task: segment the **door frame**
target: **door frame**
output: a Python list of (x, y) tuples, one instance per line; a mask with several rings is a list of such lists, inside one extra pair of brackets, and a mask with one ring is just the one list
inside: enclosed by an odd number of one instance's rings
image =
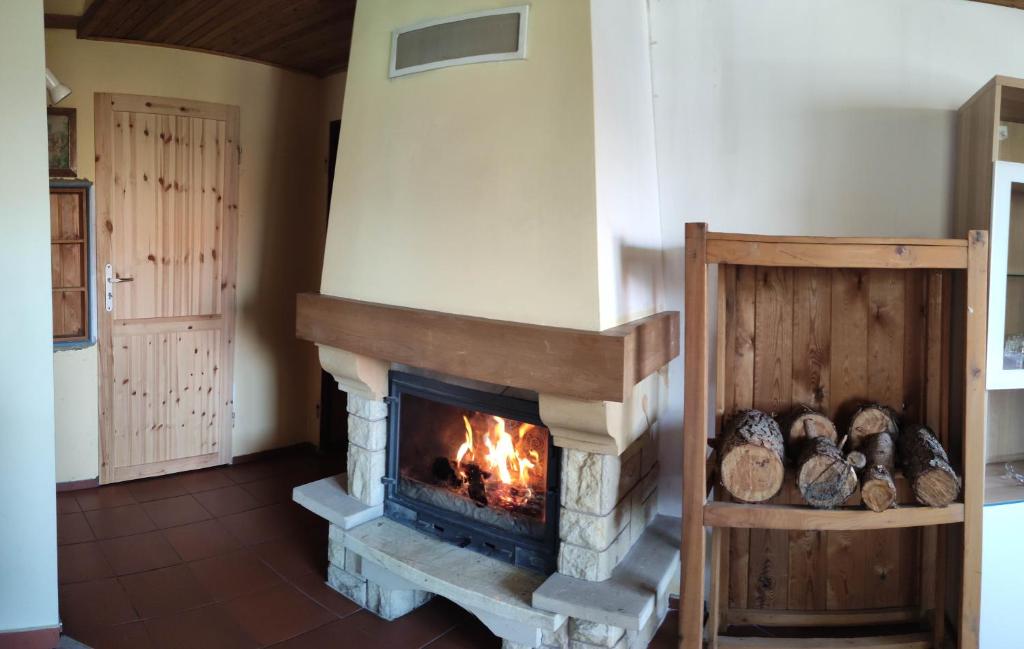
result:
[(238, 220), (238, 186), (240, 155), (240, 108), (235, 106), (183, 99), (112, 93), (94, 93), (95, 155), (95, 285), (97, 303), (106, 290), (103, 268), (112, 260), (112, 215), (114, 176), (111, 166), (113, 139), (113, 113), (117, 111), (138, 112), (165, 115), (197, 117), (224, 121), (227, 140), (225, 146), (224, 208), (221, 247), (223, 252), (222, 303), (224, 338), (220, 368), (220, 393), (224, 401), (220, 414), (219, 449), (214, 462), (196, 457), (165, 461), (157, 471), (117, 477), (110, 461), (113, 444), (113, 358), (112, 339), (114, 323), (112, 313), (97, 305), (97, 326), (99, 425), (99, 484), (231, 463), (234, 414), (233, 378), (237, 280)]

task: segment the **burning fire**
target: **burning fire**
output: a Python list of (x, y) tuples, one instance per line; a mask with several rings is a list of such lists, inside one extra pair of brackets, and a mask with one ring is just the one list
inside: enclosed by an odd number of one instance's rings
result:
[[(523, 451), (519, 448), (527, 434), (534, 430), (535, 426), (525, 423), (520, 424), (514, 435), (506, 430), (506, 419), (491, 415), (492, 424), (487, 430), (478, 434), (464, 414), (465, 440), (456, 451), (455, 464), (462, 479), (469, 480), (472, 468), (487, 471), (508, 487), (501, 490), (499, 498), (505, 505), (520, 506), (529, 501), (533, 494), (530, 484), (530, 473), (540, 465), (540, 454), (535, 450)], [(477, 448), (477, 437), (482, 438), (482, 448)]]

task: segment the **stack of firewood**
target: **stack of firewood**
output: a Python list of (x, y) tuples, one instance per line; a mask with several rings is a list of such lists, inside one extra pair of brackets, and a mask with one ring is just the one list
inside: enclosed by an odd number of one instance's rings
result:
[(719, 479), (724, 488), (736, 499), (746, 502), (761, 502), (772, 498), (781, 489), (787, 461), (795, 465), (799, 490), (805, 501), (815, 508), (832, 508), (842, 505), (859, 489), (864, 506), (879, 513), (895, 506), (897, 493), (894, 477), (897, 465), (901, 466), (918, 502), (933, 507), (945, 507), (959, 495), (961, 480), (950, 464), (947, 453), (931, 430), (920, 424), (900, 426), (895, 411), (881, 404), (864, 404), (854, 414), (841, 438), (834, 422), (822, 413), (803, 406), (778, 419), (758, 410), (741, 410), (728, 422), (716, 443)]

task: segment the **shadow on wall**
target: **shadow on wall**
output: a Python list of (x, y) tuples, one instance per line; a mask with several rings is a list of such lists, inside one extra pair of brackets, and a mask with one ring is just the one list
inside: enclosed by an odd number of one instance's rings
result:
[[(310, 111), (308, 94), (291, 90), (288, 84), (280, 84), (274, 104), (267, 109), (263, 126), (271, 133), (265, 151), (245, 151), (245, 113), (243, 109), (243, 154), (241, 158), (241, 183), (256, 205), (240, 204), (239, 233), (239, 276), (249, 278), (250, 285), (238, 285), (238, 324), (236, 352), (236, 437), (241, 443), (234, 450), (235, 455), (289, 445), (304, 441), (317, 442), (316, 406), (319, 400), (320, 378), (316, 348), (295, 337), (295, 299), (297, 292), (318, 291), (326, 230), (325, 208), (327, 188), (325, 165), (329, 123), (316, 111)], [(252, 362), (268, 365), (270, 385), (253, 384), (259, 377), (240, 375), (238, 359), (249, 353)], [(251, 420), (258, 421), (259, 430), (245, 428)], [(258, 209), (263, 218), (246, 218)], [(252, 412), (261, 412), (262, 416), (247, 416)]]
[(619, 292), (617, 296), (618, 310), (622, 318), (635, 319), (630, 314), (649, 310), (656, 312), (663, 310), (662, 290), (663, 282), (663, 251), (659, 248), (646, 248), (619, 244)]

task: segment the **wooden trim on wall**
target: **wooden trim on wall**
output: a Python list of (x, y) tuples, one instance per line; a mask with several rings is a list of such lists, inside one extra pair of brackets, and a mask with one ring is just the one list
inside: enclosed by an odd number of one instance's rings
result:
[(52, 649), (58, 645), (60, 633), (60, 626), (50, 627), (19, 631), (7, 632), (0, 632), (0, 649)]
[(258, 451), (251, 453), (239, 455), (232, 458), (231, 464), (242, 464), (260, 461), (273, 460), (289, 457), (315, 454), (317, 446), (312, 443), (308, 442), (301, 442), (288, 446)]
[(99, 480), (98, 477), (95, 478), (62, 482), (58, 482), (56, 485), (56, 490), (58, 493), (89, 489), (99, 486)]
[(81, 17), (76, 15), (52, 13), (44, 13), (44, 28), (49, 29), (66, 29), (77, 30), (78, 25)]
[(475, 380), (582, 399), (623, 402), (635, 384), (679, 355), (679, 312), (664, 312), (601, 332), (597, 332), (496, 320), (378, 304), (312, 293), (297, 295), (297, 337), (375, 359), (401, 363)]

